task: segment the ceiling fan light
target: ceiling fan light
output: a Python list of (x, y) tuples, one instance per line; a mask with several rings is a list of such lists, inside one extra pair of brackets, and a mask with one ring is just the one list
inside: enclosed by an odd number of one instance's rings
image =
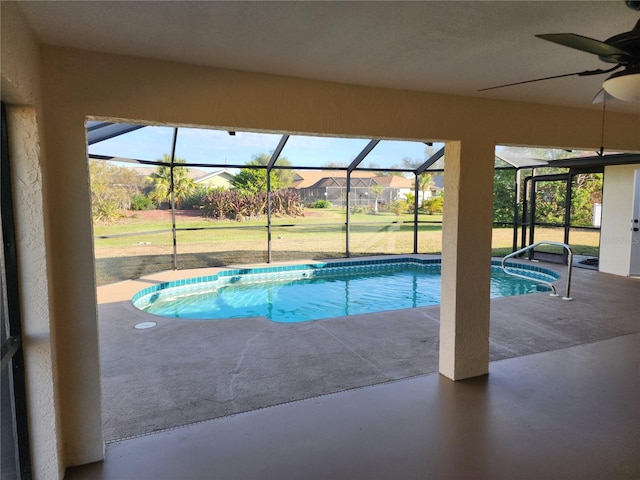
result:
[(630, 72), (628, 68), (626, 71), (613, 74), (608, 79), (604, 81), (603, 86), (604, 90), (612, 96), (620, 100), (636, 102), (640, 101), (640, 70), (636, 69)]

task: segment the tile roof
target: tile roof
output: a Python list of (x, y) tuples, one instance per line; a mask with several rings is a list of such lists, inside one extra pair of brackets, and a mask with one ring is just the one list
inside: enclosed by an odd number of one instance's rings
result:
[[(327, 178), (339, 178), (346, 179), (346, 172), (337, 170), (296, 170), (294, 180), (291, 187), (297, 189), (304, 188), (308, 188)], [(375, 173), (367, 171), (362, 172), (354, 171), (351, 175), (352, 178), (368, 178), (375, 177)]]

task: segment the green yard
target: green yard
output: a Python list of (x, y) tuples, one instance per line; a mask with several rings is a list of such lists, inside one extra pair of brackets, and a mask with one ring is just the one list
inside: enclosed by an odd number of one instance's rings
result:
[[(113, 223), (94, 226), (97, 283), (101, 285), (136, 277), (172, 268), (173, 242), (171, 231), (171, 213), (166, 210), (151, 210), (142, 212), (128, 212), (129, 216)], [(202, 218), (196, 211), (179, 211), (176, 215), (178, 264), (179, 269), (265, 262), (267, 258), (267, 231), (265, 218), (240, 222)], [(274, 218), (272, 224), (272, 261), (282, 261), (344, 257), (346, 252), (345, 213), (343, 209), (306, 209), (304, 217)], [(350, 248), (351, 256), (413, 253), (413, 214), (396, 215), (389, 212), (351, 214), (350, 224)], [(420, 223), (418, 231), (418, 253), (441, 253), (441, 223)], [(578, 253), (597, 255), (598, 232), (577, 230), (571, 232), (571, 243)], [(513, 232), (511, 228), (495, 228), (493, 232), (493, 256), (502, 256), (511, 252)], [(537, 228), (536, 239), (562, 241), (562, 229)], [(440, 215), (419, 215), (419, 222), (442, 222)], [(147, 232), (132, 236), (126, 235), (136, 232)]]

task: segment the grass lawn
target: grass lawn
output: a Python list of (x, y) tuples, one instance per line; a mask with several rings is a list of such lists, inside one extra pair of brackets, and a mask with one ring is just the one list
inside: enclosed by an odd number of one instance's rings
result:
[[(152, 210), (132, 214), (113, 223), (94, 225), (94, 244), (96, 260), (96, 277), (99, 286), (172, 268), (173, 242), (171, 231), (172, 220), (170, 211)], [(178, 268), (182, 269), (248, 263), (267, 262), (267, 236), (266, 219), (254, 219), (241, 222), (202, 218), (197, 211), (176, 212)], [(274, 218), (272, 222), (272, 261), (279, 261), (346, 257), (346, 218), (343, 208), (326, 209), (305, 209), (305, 217), (287, 218)], [(352, 214), (350, 218), (350, 252), (352, 256), (367, 255), (413, 253), (413, 214), (396, 215), (390, 212)], [(440, 253), (442, 248), (441, 223), (420, 223), (418, 230), (418, 253)], [(597, 254), (599, 232), (576, 230), (571, 232), (571, 244), (576, 246), (576, 253)], [(512, 251), (513, 229), (496, 227), (493, 231), (492, 247), (494, 256), (503, 256)], [(562, 229), (537, 228), (536, 241), (540, 239), (562, 241)], [(419, 222), (441, 222), (441, 215), (420, 215)]]

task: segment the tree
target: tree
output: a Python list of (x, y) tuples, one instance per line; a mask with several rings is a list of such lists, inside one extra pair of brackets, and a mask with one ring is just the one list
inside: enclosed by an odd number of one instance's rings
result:
[(382, 172), (382, 175), (377, 175), (376, 173), (376, 176), (385, 176), (387, 175), (392, 176), (405, 177), (404, 172), (395, 170), (395, 171), (392, 169), (397, 169), (402, 168), (396, 165), (392, 165), (390, 170), (386, 172)]
[[(593, 216), (593, 204), (601, 203), (602, 181), (602, 174), (581, 174), (573, 175), (572, 197), (571, 201), (570, 224), (578, 226), (587, 226), (592, 224)], [(536, 183), (536, 222), (564, 224), (565, 214), (566, 182), (560, 181), (542, 181)], [(509, 171), (496, 171), (494, 179), (494, 221), (501, 222), (513, 222), (513, 173)], [(574, 153), (564, 150), (536, 148), (505, 148), (502, 153), (506, 156), (521, 156), (543, 159), (548, 161), (572, 157)], [(552, 167), (536, 168), (536, 175), (566, 173), (567, 169)]]
[(120, 211), (131, 208), (132, 196), (142, 191), (142, 184), (134, 170), (126, 167), (120, 167), (110, 162), (102, 160), (90, 160), (89, 164), (90, 178), (92, 215), (95, 220), (110, 221), (120, 216)]
[[(408, 173), (406, 178), (414, 178), (418, 183), (418, 191), (422, 193), (419, 197), (419, 200), (421, 196), (421, 205), (424, 209), (426, 203), (428, 200), (427, 192), (435, 185), (433, 173), (424, 172), (416, 177), (414, 173)], [(424, 158), (416, 158), (404, 157), (402, 160), (403, 167), (414, 172), (432, 157), (435, 152), (435, 148), (431, 145), (426, 145), (424, 151)], [(412, 197), (410, 204), (413, 200), (413, 194)]]
[(493, 221), (499, 223), (513, 223), (515, 186), (514, 181), (515, 170), (509, 170), (495, 170), (494, 175), (493, 204), (493, 208), (494, 214)]
[(422, 193), (422, 202), (424, 203), (427, 199), (426, 191), (430, 190), (434, 186), (433, 177), (430, 173), (423, 173), (418, 176), (418, 185), (419, 189)]
[(370, 191), (375, 195), (374, 208), (374, 213), (378, 213), (378, 200), (380, 195), (381, 195), (385, 188), (383, 185), (374, 185), (370, 187)]
[(427, 161), (434, 155), (436, 151), (434, 145), (426, 145), (424, 152), (424, 158), (413, 159), (409, 157), (404, 157), (402, 160), (403, 167), (409, 170), (415, 170), (425, 163)]
[(370, 162), (367, 167), (369, 169), (375, 170), (379, 170), (381, 168), (379, 164), (375, 162)]
[(343, 162), (329, 162), (322, 166), (322, 168), (342, 168), (346, 169), (348, 166), (348, 164)]
[[(153, 174), (150, 175), (149, 180), (152, 185), (151, 197), (158, 205), (171, 202), (171, 168), (170, 164), (171, 158), (168, 154), (164, 154), (162, 158), (156, 160), (168, 164), (165, 166), (158, 166)], [(176, 205), (179, 209), (184, 200), (195, 190), (196, 185), (192, 178), (189, 177), (189, 170), (187, 167), (173, 166), (173, 191)], [(174, 158), (174, 164), (185, 164), (186, 160), (179, 158)]]
[(565, 211), (566, 182), (562, 181), (544, 181), (536, 183), (535, 223), (541, 223), (560, 224), (564, 223)]
[(593, 225), (593, 219), (594, 205), (597, 203), (602, 203), (602, 194), (603, 174), (597, 173), (595, 174), (579, 174), (573, 177), (573, 182), (571, 208), (571, 224), (577, 226), (589, 226)]
[[(591, 226), (593, 219), (593, 207), (595, 203), (601, 203), (602, 183), (602, 174), (578, 174), (573, 176), (570, 212), (570, 225), (579, 226)], [(537, 182), (536, 201), (536, 222), (564, 224), (565, 217), (566, 182), (561, 181), (549, 182)]]
[[(280, 182), (280, 188), (289, 188), (293, 182), (295, 174), (294, 170), (290, 168), (276, 168), (275, 171), (276, 176)], [(288, 159), (283, 157), (278, 159), (277, 163), (279, 167), (284, 166), (290, 167), (291, 163)]]
[[(266, 192), (267, 188), (266, 183), (266, 169), (250, 168), (242, 168), (239, 173), (235, 175), (231, 181), (231, 183), (236, 190), (250, 194), (254, 194), (260, 192)], [(274, 189), (274, 184), (277, 184), (277, 179), (274, 172), (271, 172), (271, 188)]]
[(402, 160), (403, 168), (410, 170), (415, 170), (427, 160), (425, 159), (412, 159), (409, 157), (404, 157)]
[[(248, 166), (252, 166), (255, 168), (242, 168), (240, 172), (231, 180), (232, 185), (239, 190), (251, 194), (267, 191), (267, 173), (266, 168), (271, 156), (265, 153), (253, 157), (252, 160), (246, 163)], [(271, 191), (287, 188), (291, 185), (295, 172), (291, 169), (272, 169), (270, 173), (270, 181)], [(282, 158), (277, 161), (281, 165), (285, 165), (290, 166), (291, 164), (286, 158)]]

